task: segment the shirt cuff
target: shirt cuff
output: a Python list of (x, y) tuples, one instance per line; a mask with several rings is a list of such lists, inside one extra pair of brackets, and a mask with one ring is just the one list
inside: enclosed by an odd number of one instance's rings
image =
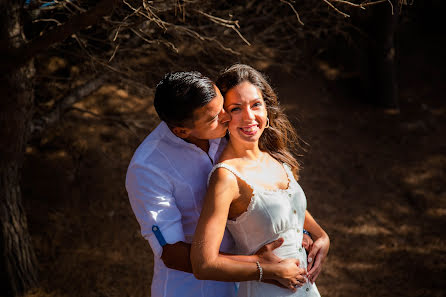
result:
[[(173, 244), (177, 242), (181, 241), (185, 242), (185, 238), (182, 226), (179, 222), (178, 224), (174, 224), (166, 228), (167, 227), (160, 227), (159, 225), (159, 230), (168, 244)], [(148, 238), (149, 243), (152, 249), (153, 253), (155, 257), (161, 258), (162, 253), (163, 249), (158, 240), (153, 232), (152, 232)]]

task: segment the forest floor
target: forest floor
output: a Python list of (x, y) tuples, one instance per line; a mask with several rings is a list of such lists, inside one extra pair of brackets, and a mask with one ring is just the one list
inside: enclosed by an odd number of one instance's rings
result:
[[(287, 74), (273, 62), (260, 69), (269, 75), (282, 103), (306, 145), (307, 151), (301, 159), (303, 166), (300, 182), (307, 196), (309, 210), (331, 237), (330, 252), (317, 283), (322, 296), (444, 296), (446, 289), (446, 138), (445, 64), (438, 59), (445, 54), (431, 41), (431, 47), (412, 47), (409, 43), (402, 48), (399, 73), (400, 113), (393, 114), (365, 103), (354, 93), (348, 80), (327, 80), (319, 70)], [(123, 82), (109, 82), (76, 106), (63, 121), (39, 142), (28, 147), (23, 172), (23, 193), (30, 231), (39, 262), (41, 287), (27, 297), (149, 296), (153, 261), (150, 247), (140, 235), (140, 230), (129, 204), (124, 184), (126, 170), (135, 148), (159, 122), (152, 106), (153, 92), (136, 88)]]

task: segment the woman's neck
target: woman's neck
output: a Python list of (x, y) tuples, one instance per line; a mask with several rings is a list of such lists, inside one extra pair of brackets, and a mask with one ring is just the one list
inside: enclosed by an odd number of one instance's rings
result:
[(256, 160), (262, 157), (263, 152), (260, 149), (258, 145), (258, 141), (251, 143), (245, 143), (235, 142), (231, 139), (230, 138), (228, 145), (231, 149), (233, 152), (235, 157), (240, 158), (251, 160)]

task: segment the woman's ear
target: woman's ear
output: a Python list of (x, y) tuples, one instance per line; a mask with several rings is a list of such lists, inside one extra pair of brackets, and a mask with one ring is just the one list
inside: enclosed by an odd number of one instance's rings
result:
[(191, 130), (191, 129), (183, 127), (174, 127), (172, 130), (173, 133), (178, 137), (183, 139), (189, 137)]

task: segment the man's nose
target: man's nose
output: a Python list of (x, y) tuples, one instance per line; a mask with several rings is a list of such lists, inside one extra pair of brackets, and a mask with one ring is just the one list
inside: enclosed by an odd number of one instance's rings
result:
[(231, 119), (231, 117), (229, 113), (225, 111), (225, 109), (223, 108), (219, 115), (220, 121), (223, 124), (229, 122)]

